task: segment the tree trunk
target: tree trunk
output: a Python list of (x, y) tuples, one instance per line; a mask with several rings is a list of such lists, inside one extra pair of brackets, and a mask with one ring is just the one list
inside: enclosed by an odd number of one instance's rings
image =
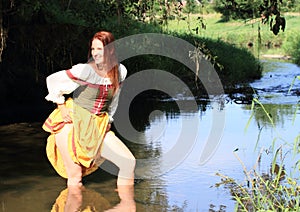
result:
[(120, 25), (121, 21), (121, 7), (120, 9), (121, 5), (120, 0), (117, 0), (117, 11), (118, 21), (118, 25)]

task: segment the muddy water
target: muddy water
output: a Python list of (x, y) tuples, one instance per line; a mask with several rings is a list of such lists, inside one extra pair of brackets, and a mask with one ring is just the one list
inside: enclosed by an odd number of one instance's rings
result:
[[(270, 123), (262, 110), (257, 109), (252, 120), (248, 121), (251, 115), (250, 105), (236, 104), (228, 98), (220, 108), (220, 102), (207, 101), (204, 106), (199, 102), (199, 110), (180, 113), (175, 109), (173, 101), (158, 102), (138, 105), (139, 111), (148, 111), (150, 106), (154, 104), (159, 107), (160, 112), (152, 116), (150, 120), (137, 114), (133, 121), (135, 125), (143, 134), (138, 142), (125, 142), (138, 159), (145, 158), (157, 158), (168, 153), (177, 143), (184, 123), (188, 123), (195, 118), (199, 119), (198, 132), (191, 149), (180, 159), (178, 163), (158, 176), (159, 164), (151, 164), (144, 167), (144, 171), (154, 176), (148, 179), (137, 179), (135, 186), (135, 198), (137, 211), (234, 211), (234, 202), (228, 190), (223, 187), (215, 186), (221, 179), (216, 173), (229, 176), (241, 182), (245, 181), (243, 166), (250, 170), (254, 167), (261, 172), (268, 172), (270, 167), (270, 160), (279, 146), (283, 145), (288, 147), (299, 133), (300, 112), (295, 105), (299, 99), (297, 93), (300, 83), (296, 81), (292, 93), (286, 94), (295, 75), (300, 75), (300, 68), (290, 63), (266, 63), (266, 71), (262, 79), (252, 83), (253, 88), (257, 90), (257, 96), (272, 116), (274, 124)], [(47, 134), (41, 130), (42, 122), (9, 124), (0, 127), (1, 142), (0, 147), (0, 187), (0, 212), (11, 212), (20, 211), (25, 212), (62, 211), (66, 197), (66, 182), (56, 174), (45, 156), (45, 149)], [(82, 211), (104, 211), (115, 206), (119, 203), (118, 193), (115, 191), (116, 177), (100, 168), (96, 173), (84, 178), (85, 189), (83, 193)], [(210, 132), (218, 129), (211, 129), (214, 110), (221, 108), (225, 113), (225, 122), (222, 135), (215, 151), (207, 162), (202, 165), (200, 158)], [(285, 156), (285, 167), (294, 176), (300, 175), (292, 168), (296, 159), (289, 154)], [(255, 163), (260, 152), (262, 153), (262, 158), (259, 164)], [(160, 160), (162, 165), (167, 161)], [(174, 155), (174, 159), (179, 159)], [(140, 172), (142, 167), (138, 167)]]

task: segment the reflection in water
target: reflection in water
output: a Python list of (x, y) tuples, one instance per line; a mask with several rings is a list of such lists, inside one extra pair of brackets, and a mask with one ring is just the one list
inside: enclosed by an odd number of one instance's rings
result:
[(133, 185), (118, 185), (117, 191), (120, 199), (120, 203), (113, 207), (113, 208), (105, 211), (110, 212), (116, 212), (120, 211), (129, 212), (135, 212), (136, 210), (136, 204), (134, 198), (134, 189)]
[(118, 189), (120, 199), (120, 203), (113, 207), (112, 208), (108, 200), (104, 198), (101, 194), (91, 189), (88, 189), (84, 187), (73, 186), (69, 186), (69, 187), (63, 190), (57, 198), (50, 212), (78, 212), (83, 211), (87, 212), (98, 211), (112, 212), (116, 211), (129, 212), (136, 212), (136, 204), (134, 200), (133, 191), (133, 186), (125, 186)]
[[(161, 92), (152, 90), (150, 91), (146, 91), (136, 96), (130, 104), (129, 113), (131, 124), (139, 131), (144, 131), (148, 127), (150, 127), (150, 118), (159, 118), (161, 121), (162, 115), (167, 119), (175, 119), (179, 117), (182, 113), (186, 114), (199, 112), (204, 115), (207, 108), (211, 107), (209, 99), (195, 99), (192, 97), (187, 98), (181, 95), (178, 95), (178, 98), (172, 98)], [(224, 108), (224, 103), (219, 100), (218, 103), (218, 109), (221, 110)], [(191, 101), (192, 102), (197, 100), (198, 108), (192, 107)], [(161, 111), (164, 112), (160, 114), (158, 113), (153, 116), (153, 111)], [(180, 109), (178, 104), (182, 107)], [(122, 96), (120, 100), (122, 102)], [(156, 97), (158, 98), (153, 98), (153, 96)]]
[[(265, 127), (276, 127), (276, 126), (280, 127), (284, 127), (285, 125), (286, 117), (296, 118), (297, 109), (297, 105), (287, 104), (263, 104), (264, 109), (261, 106), (257, 105), (254, 109), (253, 114), (255, 118), (255, 122), (256, 122), (259, 129), (261, 129)], [(250, 105), (246, 105), (242, 107), (246, 110), (251, 110), (251, 106)]]
[(102, 211), (109, 208), (110, 206), (109, 202), (98, 193), (92, 190), (88, 189), (83, 189), (74, 187), (72, 187), (64, 189), (57, 198), (54, 205), (53, 206), (51, 212), (73, 212), (86, 210), (87, 211)]

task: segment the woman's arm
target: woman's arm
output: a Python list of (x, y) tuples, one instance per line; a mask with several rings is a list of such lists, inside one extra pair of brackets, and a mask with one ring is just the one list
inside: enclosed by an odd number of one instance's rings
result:
[(48, 90), (48, 94), (45, 98), (46, 100), (51, 101), (58, 104), (62, 104), (66, 101), (65, 100), (64, 94), (69, 94), (73, 92), (79, 85), (71, 79), (67, 75), (66, 71), (59, 71), (47, 77), (46, 81)]
[(121, 88), (119, 86), (118, 92), (117, 90), (112, 100), (110, 105), (109, 106), (108, 111), (109, 119), (109, 123), (112, 123), (114, 121), (113, 116), (115, 114), (118, 104), (119, 99), (120, 91)]
[(49, 94), (46, 96), (46, 100), (51, 101), (55, 103), (62, 104), (65, 102), (64, 94), (68, 94), (72, 93), (75, 89), (79, 87), (80, 83), (80, 82), (84, 82), (87, 78), (89, 74), (89, 66), (86, 64), (76, 64), (78, 65), (74, 65), (71, 69), (67, 70), (65, 70), (54, 73), (47, 77), (46, 81)]

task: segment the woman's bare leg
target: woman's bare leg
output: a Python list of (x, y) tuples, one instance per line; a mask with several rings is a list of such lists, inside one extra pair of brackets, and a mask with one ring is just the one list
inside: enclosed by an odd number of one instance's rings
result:
[(64, 162), (64, 166), (65, 166), (68, 177), (67, 185), (70, 186), (82, 186), (82, 169), (80, 165), (75, 163), (72, 159), (68, 150), (68, 135), (73, 126), (72, 124), (66, 124), (63, 128), (59, 133), (55, 135), (56, 143), (57, 146), (60, 152)]
[(135, 162), (135, 158), (127, 147), (123, 144), (121, 140), (116, 137), (112, 132), (108, 132), (105, 137), (103, 143), (101, 154), (102, 157), (110, 161), (116, 165), (119, 169), (118, 177), (117, 182), (117, 186), (118, 194), (121, 200), (120, 204), (108, 211), (136, 211), (136, 207), (134, 199), (134, 176)]
[(133, 155), (123, 142), (111, 132), (108, 132), (105, 136), (102, 146), (101, 157), (102, 157), (110, 161), (116, 165), (119, 169), (118, 177), (117, 181), (117, 185), (133, 185), (134, 183), (135, 158)]

